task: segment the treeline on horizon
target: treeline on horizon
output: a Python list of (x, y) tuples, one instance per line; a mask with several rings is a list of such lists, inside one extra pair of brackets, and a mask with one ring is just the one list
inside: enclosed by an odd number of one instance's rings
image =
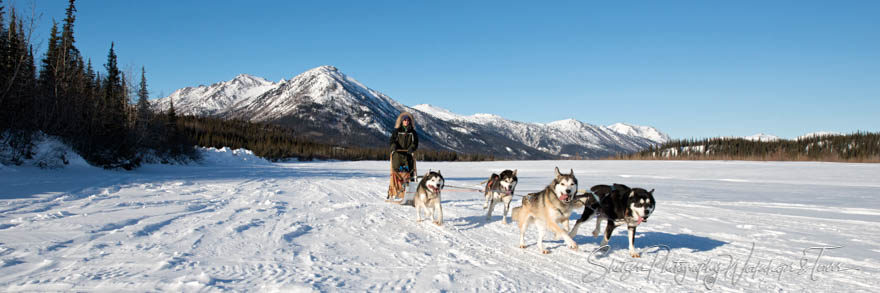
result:
[(868, 162), (875, 163), (880, 162), (880, 133), (862, 132), (857, 132), (852, 134), (842, 135), (823, 135), (797, 139), (798, 140), (755, 141), (739, 138), (684, 139), (670, 141), (661, 145), (652, 147), (637, 153), (617, 155), (611, 159), (638, 160), (741, 160), (764, 161), (818, 161), (841, 162)]
[[(323, 144), (297, 136), (292, 129), (272, 124), (250, 122), (239, 120), (227, 120), (215, 118), (188, 116), (181, 116), (178, 121), (184, 135), (187, 139), (196, 142), (197, 146), (218, 148), (227, 147), (234, 149), (243, 148), (253, 151), (255, 155), (274, 161), (296, 158), (300, 160), (327, 159), (350, 160), (390, 160), (390, 147), (369, 148)], [(479, 161), (494, 160), (495, 156), (478, 154), (461, 154), (456, 152), (431, 150), (422, 148), (415, 152), (415, 159), (422, 161)]]

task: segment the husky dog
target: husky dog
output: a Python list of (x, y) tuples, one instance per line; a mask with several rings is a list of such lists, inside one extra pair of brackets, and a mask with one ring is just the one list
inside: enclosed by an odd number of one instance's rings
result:
[[(588, 191), (583, 194), (577, 196), (576, 200), (580, 201), (585, 206), (580, 218), (576, 222), (569, 232), (569, 236), (573, 238), (576, 236), (579, 226), (588, 220), (592, 215), (596, 215), (598, 217), (601, 211), (601, 199), (599, 195), (594, 192)], [(598, 229), (594, 233), (594, 237), (597, 235)], [(598, 219), (597, 221), (597, 228), (598, 226)], [(559, 237), (557, 234), (557, 240)]]
[[(442, 225), (443, 216), (440, 196), (445, 183), (444, 179), (440, 171), (433, 172), (429, 170), (429, 172), (425, 174), (419, 183), (413, 200), (413, 204), (416, 209), (417, 215), (417, 221), (422, 222), (421, 212), (423, 208), (427, 217), (430, 217), (434, 224), (438, 225)], [(434, 217), (435, 212), (439, 216), (435, 221)]]
[(485, 188), (484, 196), (486, 200), (486, 202), (483, 207), (484, 209), (488, 209), (486, 220), (490, 220), (492, 212), (496, 203), (504, 202), (504, 208), (502, 221), (506, 224), (508, 223), (507, 216), (515, 188), (518, 182), (517, 174), (517, 170), (504, 170), (500, 175), (494, 173), (490, 176)]
[(607, 224), (603, 240), (601, 246), (607, 245), (615, 227), (626, 224), (628, 229), (629, 252), (632, 257), (637, 258), (641, 256), (635, 251), (634, 244), (634, 240), (637, 226), (646, 221), (655, 208), (655, 201), (653, 195), (654, 190), (648, 191), (641, 188), (630, 188), (622, 184), (613, 184), (612, 186), (604, 185), (596, 185), (591, 188), (592, 193), (598, 197), (601, 201), (598, 210), (593, 210), (586, 208), (580, 219), (578, 219), (570, 234), (572, 237), (576, 234), (578, 226), (590, 218), (593, 213), (597, 214), (596, 227), (592, 234), (596, 238), (598, 235), (602, 219), (607, 219)]
[(563, 237), (568, 247), (572, 249), (578, 249), (577, 245), (567, 232), (567, 225), (563, 227), (559, 225), (567, 223), (572, 210), (581, 201), (575, 200), (575, 194), (577, 190), (577, 180), (571, 170), (569, 174), (561, 174), (557, 166), (555, 170), (555, 179), (542, 191), (524, 196), (522, 206), (514, 208), (512, 212), (512, 217), (518, 224), (520, 231), (520, 248), (525, 248), (524, 236), (525, 232), (532, 223), (536, 222), (538, 233), (537, 246), (544, 255), (550, 252), (543, 247), (543, 239), (547, 229), (559, 236)]

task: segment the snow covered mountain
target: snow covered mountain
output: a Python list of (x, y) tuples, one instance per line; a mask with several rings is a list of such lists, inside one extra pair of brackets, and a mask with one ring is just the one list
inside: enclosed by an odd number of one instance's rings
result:
[[(597, 126), (572, 119), (561, 120), (544, 124), (538, 123), (528, 123), (509, 120), (493, 114), (476, 114), (469, 116), (458, 115), (445, 109), (430, 105), (423, 104), (412, 107), (420, 112), (455, 125), (449, 129), (453, 131), (452, 136), (481, 133), (481, 137), (490, 134), (500, 135), (511, 140), (520, 142), (526, 146), (540, 152), (565, 157), (577, 156), (590, 157), (601, 157), (611, 155), (618, 152), (628, 152), (637, 151), (654, 144), (662, 143), (668, 140), (668, 136), (651, 127), (635, 126), (614, 127), (627, 124), (620, 123), (610, 126)], [(504, 148), (508, 156), (517, 157), (522, 155), (527, 157), (531, 155), (531, 150), (523, 149)]]
[(769, 142), (776, 141), (780, 140), (780, 137), (773, 135), (763, 133), (759, 133), (749, 136), (743, 137), (744, 139), (752, 141), (760, 141)]
[(633, 152), (669, 140), (668, 136), (651, 127), (619, 123), (608, 126), (598, 126), (571, 119), (542, 124), (513, 121), (491, 114), (460, 115), (432, 105), (405, 106), (385, 95), (367, 87), (331, 66), (321, 66), (305, 72), (289, 80), (275, 83), (264, 79), (243, 74), (230, 81), (217, 83), (209, 86), (189, 87), (176, 91), (169, 96), (155, 101), (153, 106), (158, 110), (165, 110), (173, 98), (176, 113), (280, 124), (291, 128), (303, 135), (321, 142), (343, 145), (374, 146), (385, 146), (396, 116), (403, 111), (411, 111), (416, 119), (422, 145), (430, 148), (471, 153), (493, 154), (499, 157), (526, 159), (546, 159), (564, 157), (600, 158), (623, 152)]
[(252, 76), (245, 74), (241, 74), (229, 81), (216, 83), (209, 86), (189, 87), (177, 90), (168, 97), (160, 99), (154, 102), (154, 107), (160, 109), (168, 109), (170, 100), (174, 100), (175, 110), (180, 113), (203, 116), (207, 116), (219, 114), (225, 110), (233, 108), (238, 104), (242, 104), (249, 103), (255, 97), (278, 85), (259, 77)]

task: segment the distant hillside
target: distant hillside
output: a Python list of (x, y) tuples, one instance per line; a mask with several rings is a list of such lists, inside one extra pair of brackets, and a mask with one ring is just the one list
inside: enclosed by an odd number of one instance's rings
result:
[(859, 132), (847, 135), (835, 134), (820, 134), (806, 135), (794, 140), (781, 139), (773, 140), (752, 140), (744, 138), (715, 138), (699, 140), (674, 140), (640, 152), (628, 155), (618, 155), (613, 159), (666, 160), (755, 160), (778, 161), (822, 161), (845, 162), (880, 162), (880, 133)]

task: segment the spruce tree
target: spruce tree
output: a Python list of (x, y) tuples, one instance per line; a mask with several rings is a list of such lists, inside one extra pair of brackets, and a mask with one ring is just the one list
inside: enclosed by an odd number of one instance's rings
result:
[[(7, 37), (6, 30), (4, 26), (5, 14), (5, 7), (2, 2), (2, 0), (0, 0), (0, 91), (2, 91), (2, 86), (6, 81), (9, 76), (10, 69), (6, 65), (6, 61), (8, 57), (7, 52)], [(0, 106), (3, 106), (3, 101), (5, 96), (3, 92), (0, 92)], [(5, 128), (4, 122), (0, 121), (0, 132), (3, 132)], [(0, 114), (2, 114), (4, 110), (0, 109)]]
[(69, 0), (69, 5), (66, 11), (66, 16), (64, 20), (64, 24), (62, 29), (59, 49), (61, 74), (62, 91), (66, 93), (71, 92), (73, 87), (75, 87), (76, 77), (78, 69), (76, 65), (81, 57), (78, 50), (74, 44), (75, 43), (73, 30), (75, 19), (75, 15), (76, 9), (74, 5), (74, 0)]
[(50, 37), (48, 43), (48, 48), (45, 56), (41, 63), (40, 76), (40, 84), (44, 95), (50, 95), (54, 96), (58, 94), (55, 91), (55, 77), (57, 68), (59, 40), (57, 22), (53, 21), (53, 25), (50, 32)]
[(104, 106), (100, 114), (103, 127), (103, 134), (100, 138), (100, 142), (104, 147), (98, 159), (105, 168), (115, 168), (120, 167), (129, 170), (140, 164), (136, 157), (134, 142), (128, 127), (126, 95), (121, 73), (117, 66), (117, 58), (114, 48), (116, 43), (112, 43), (105, 66), (107, 76), (104, 82)]
[(105, 69), (107, 73), (104, 83), (104, 103), (106, 108), (105, 111), (110, 111), (103, 114), (110, 118), (106, 122), (115, 125), (123, 125), (123, 117), (124, 109), (121, 102), (123, 95), (122, 81), (121, 73), (117, 66), (117, 56), (114, 49), (115, 43), (111, 43), (111, 47), (108, 54), (108, 60), (105, 65)]
[(145, 73), (145, 69), (146, 68), (142, 67), (141, 81), (140, 81), (137, 93), (137, 97), (138, 97), (136, 109), (137, 113), (137, 124), (140, 132), (146, 129), (140, 129), (141, 128), (146, 128), (148, 123), (152, 118), (152, 114), (149, 103), (148, 99), (149, 93), (147, 87), (147, 83)]

